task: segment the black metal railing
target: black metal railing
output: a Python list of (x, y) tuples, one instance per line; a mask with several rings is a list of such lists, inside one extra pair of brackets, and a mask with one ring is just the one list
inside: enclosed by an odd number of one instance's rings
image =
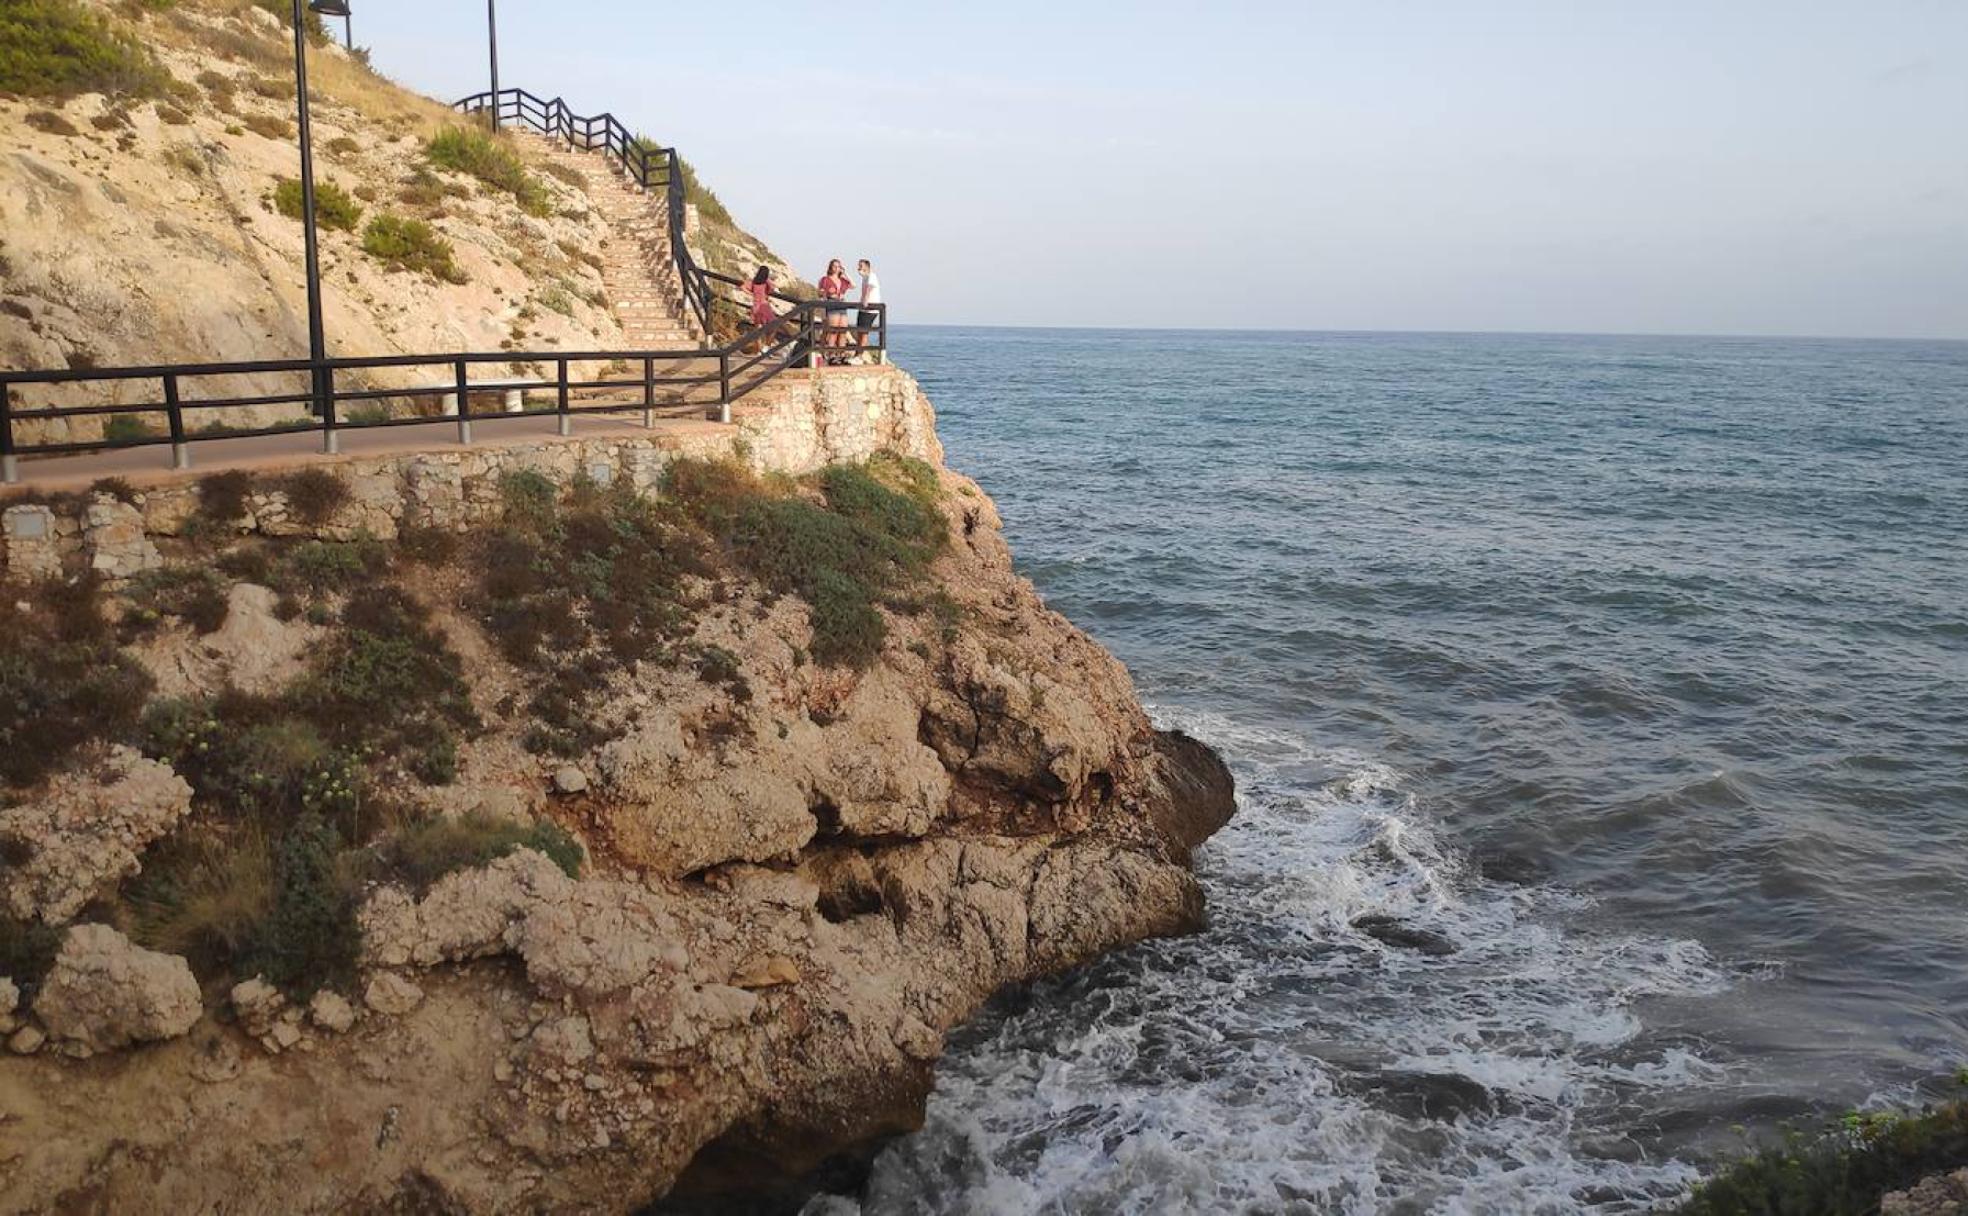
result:
[[(754, 326), (722, 346), (699, 350), (510, 351), (283, 360), (51, 371), (0, 372), (0, 479), (17, 481), (19, 459), (170, 445), (174, 467), (188, 468), (191, 442), (310, 432), (321, 434), (323, 451), (336, 452), (341, 431), (456, 423), (459, 443), (472, 442), (472, 423), (523, 413), (557, 415), (564, 435), (577, 415), (641, 413), (644, 426), (653, 426), (661, 410), (715, 411), (727, 423), (731, 407), (789, 368), (854, 352), (863, 336), (870, 351), (886, 351), (886, 310), (877, 305), (867, 327), (828, 328), (828, 309), (821, 301), (802, 301), (767, 324)], [(29, 390), (82, 384), (114, 386), (141, 394), (137, 400), (69, 406), (37, 405), (26, 399)], [(34, 426), (91, 417), (131, 418), (122, 435), (93, 439), (31, 437)], [(215, 411), (288, 406), (305, 411), (318, 403), (321, 413), (269, 424), (230, 424)], [(223, 383), (241, 377), (293, 380), (292, 386), (253, 393)], [(501, 395), (521, 408), (475, 408), (474, 396)], [(552, 404), (534, 409), (526, 394), (550, 392)], [(388, 371), (406, 382), (379, 385), (377, 373)], [(392, 414), (391, 403), (407, 403), (416, 413)], [(482, 369), (497, 366), (509, 374), (486, 377)]]
[(599, 152), (613, 159), (626, 175), (646, 191), (663, 191), (669, 251), (685, 304), (707, 338), (711, 333), (714, 295), (705, 270), (698, 266), (686, 240), (687, 191), (684, 170), (674, 149), (655, 146), (634, 134), (610, 113), (576, 115), (560, 97), (546, 100), (520, 88), (473, 94), (454, 103), (454, 108), (468, 115), (485, 115), (500, 127), (515, 123), (581, 150)]
[[(701, 408), (728, 422), (731, 407), (789, 368), (889, 350), (887, 306), (861, 306), (772, 294), (789, 307), (764, 325), (753, 325), (746, 305), (734, 336), (720, 345), (712, 341), (719, 303), (747, 297), (744, 281), (697, 266), (684, 238), (684, 173), (674, 151), (640, 141), (611, 115), (577, 116), (562, 102), (514, 89), (464, 98), (457, 108), (475, 114), (497, 105), (501, 123), (511, 119), (574, 146), (610, 155), (644, 190), (664, 190), (670, 254), (686, 304), (707, 338), (701, 350), (503, 351), (156, 365), (143, 367), (0, 371), (0, 481), (17, 482), (20, 459), (171, 445), (174, 467), (189, 467), (191, 442), (318, 432), (324, 451), (336, 452), (340, 431), (456, 423), (460, 443), (471, 443), (473, 425), (514, 411), (474, 409), (472, 395), (501, 394), (527, 412), (556, 414), (566, 435), (575, 415), (639, 413), (648, 427), (661, 409)], [(33, 390), (102, 385), (112, 400), (70, 405), (36, 403)], [(131, 419), (98, 439), (49, 436), (56, 423), (94, 417)], [(292, 420), (268, 424), (232, 424), (217, 411), (283, 406), (303, 412)], [(472, 370), (498, 365), (514, 369), (551, 368), (552, 373), (472, 378)], [(531, 409), (527, 393), (552, 391), (551, 408)], [(240, 379), (293, 382), (272, 390), (238, 385)], [(389, 402), (407, 403), (417, 413), (392, 414)], [(579, 365), (599, 365), (591, 376)]]

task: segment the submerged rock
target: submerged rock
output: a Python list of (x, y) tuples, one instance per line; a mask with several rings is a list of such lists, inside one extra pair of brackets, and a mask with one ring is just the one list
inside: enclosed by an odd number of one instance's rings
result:
[(1430, 956), (1447, 956), (1459, 950), (1455, 942), (1443, 934), (1416, 926), (1399, 918), (1385, 915), (1373, 914), (1355, 918), (1351, 923), (1352, 927), (1384, 944), (1398, 948), (1414, 950)]

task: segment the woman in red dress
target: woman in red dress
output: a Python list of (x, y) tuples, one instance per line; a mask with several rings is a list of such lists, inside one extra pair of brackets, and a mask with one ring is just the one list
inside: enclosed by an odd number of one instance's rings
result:
[[(766, 265), (760, 265), (754, 277), (748, 285), (752, 300), (750, 322), (753, 327), (768, 326), (775, 320), (777, 315), (771, 304), (771, 294), (773, 289), (771, 271)], [(771, 341), (772, 335), (769, 331), (760, 337), (758, 349), (763, 350)]]

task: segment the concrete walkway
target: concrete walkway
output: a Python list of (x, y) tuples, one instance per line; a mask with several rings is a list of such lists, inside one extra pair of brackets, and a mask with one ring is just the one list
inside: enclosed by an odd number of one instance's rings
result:
[[(285, 468), (422, 452), (462, 451), (455, 419), (433, 419), (428, 422), (396, 426), (338, 430), (340, 454), (323, 454), (320, 432), (296, 432), (225, 439), (203, 439), (190, 442), (191, 470), (172, 470), (168, 444), (19, 461), (19, 487), (0, 486), (0, 495), (26, 487), (50, 491), (85, 489), (99, 479), (118, 477), (140, 485), (183, 479), (221, 470)], [(733, 426), (703, 419), (700, 407), (687, 416), (658, 416), (652, 429), (643, 428), (639, 408), (619, 414), (571, 415), (571, 437), (561, 438), (557, 414), (541, 413), (475, 418), (472, 423), (472, 447), (494, 447), (642, 436), (660, 441), (737, 431)]]

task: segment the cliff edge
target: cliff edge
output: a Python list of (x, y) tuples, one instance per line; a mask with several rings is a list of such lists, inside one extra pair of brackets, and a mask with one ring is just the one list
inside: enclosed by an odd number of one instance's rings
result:
[[(0, 1199), (7, 1208), (342, 1210), (411, 1202), (450, 1210), (633, 1209), (664, 1196), (759, 1192), (917, 1125), (945, 1033), (995, 992), (1145, 937), (1193, 930), (1203, 912), (1188, 853), (1232, 812), (1228, 775), (1205, 747), (1151, 728), (1119, 663), (1044, 604), (1013, 567), (993, 504), (976, 484), (895, 444), (938, 457), (928, 403), (914, 390), (884, 449), (797, 477), (670, 453), (641, 487), (601, 458), (557, 465), (558, 440), (463, 476), (442, 508), (411, 462), (385, 469), (352, 461), (292, 474), (182, 476), (11, 506), (3, 694), (14, 703), (0, 832), (0, 1012), (11, 1050), (0, 1063)], [(57, 545), (36, 549), (16, 525), (38, 511)]]

